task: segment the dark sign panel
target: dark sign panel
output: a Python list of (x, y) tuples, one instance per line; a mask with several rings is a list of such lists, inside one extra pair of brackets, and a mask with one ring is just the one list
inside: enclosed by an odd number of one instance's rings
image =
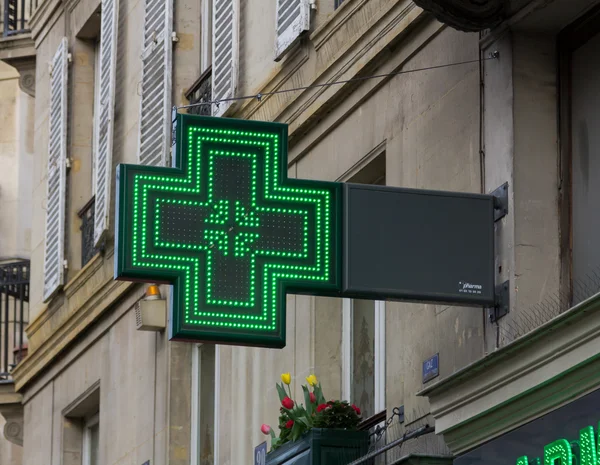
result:
[(341, 189), (339, 184), (287, 179), (287, 125), (178, 115), (176, 169), (125, 165), (118, 166), (117, 248), (115, 278), (172, 283), (174, 287), (169, 326), (171, 339), (281, 347), (285, 346), (285, 296), (288, 291), (330, 294), (339, 292), (339, 210)]
[(384, 298), (411, 301), (423, 301), (473, 305), (494, 305), (494, 200), (492, 196), (361, 185), (346, 184), (344, 195), (344, 242), (343, 293), (351, 296), (376, 299)]

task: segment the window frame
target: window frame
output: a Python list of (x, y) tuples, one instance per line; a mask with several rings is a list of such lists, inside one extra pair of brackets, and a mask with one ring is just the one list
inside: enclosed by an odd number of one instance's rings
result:
[[(200, 465), (201, 445), (200, 429), (201, 411), (200, 399), (201, 395), (201, 385), (202, 381), (201, 374), (202, 365), (201, 348), (205, 344), (199, 343), (193, 345), (192, 358), (191, 394), (190, 443), (190, 465)], [(218, 418), (220, 393), (220, 373), (218, 376), (219, 368), (219, 345), (215, 345), (214, 402), (213, 408), (214, 412), (213, 461), (215, 465), (219, 463), (218, 458), (219, 425)]]
[(100, 103), (100, 30), (97, 36), (94, 40), (94, 87), (92, 123), (92, 156), (91, 154), (92, 162), (91, 168), (92, 184), (92, 192), (91, 199), (96, 195), (96, 155), (98, 148), (98, 123)]
[[(374, 415), (386, 410), (386, 371), (385, 348), (386, 340), (385, 301), (372, 300), (374, 307), (374, 393), (373, 405)], [(386, 185), (386, 148), (387, 142), (385, 139), (337, 179), (338, 181), (372, 185)], [(354, 361), (353, 353), (354, 299), (344, 298), (342, 302), (342, 349), (341, 353), (342, 369), (342, 398), (352, 402), (352, 376)]]
[[(376, 414), (386, 409), (386, 363), (385, 355), (386, 333), (386, 326), (385, 322), (386, 308), (384, 301), (372, 301), (374, 305), (374, 397), (373, 402), (374, 410), (373, 414)], [(353, 354), (353, 346), (354, 336), (353, 332), (354, 320), (354, 299), (344, 298), (342, 304), (342, 398), (352, 403), (355, 401), (352, 398), (352, 376), (354, 359)]]
[[(82, 465), (92, 465), (91, 458), (92, 453), (91, 449), (92, 445), (92, 428), (98, 425), (98, 435), (99, 433), (99, 412), (94, 415), (84, 420), (83, 430), (82, 447)], [(99, 457), (99, 449), (98, 451), (98, 459)], [(99, 440), (98, 443), (99, 446)]]
[(212, 66), (212, 53), (213, 13), (213, 0), (201, 0), (201, 18), (200, 25), (201, 23), (200, 40), (201, 45), (200, 49), (201, 51), (200, 62), (200, 75), (201, 75)]

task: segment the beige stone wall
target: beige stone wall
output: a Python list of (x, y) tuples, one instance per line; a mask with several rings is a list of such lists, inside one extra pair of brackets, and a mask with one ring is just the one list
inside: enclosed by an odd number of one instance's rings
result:
[[(100, 464), (141, 464), (148, 460), (153, 464), (166, 464), (167, 416), (167, 392), (164, 336), (151, 332), (137, 332), (135, 328), (135, 315), (129, 308), (140, 293), (127, 295), (120, 307), (107, 314), (108, 324), (78, 341), (72, 348), (69, 355), (58, 369), (29, 386), (24, 401), (25, 434), (23, 465), (76, 463), (72, 453), (77, 454), (81, 449), (75, 440), (67, 441), (65, 437), (73, 437), (72, 429), (77, 427), (77, 419), (68, 421), (65, 417), (70, 415), (95, 387), (99, 385), (100, 439)], [(93, 412), (93, 408), (88, 407), (86, 412)]]
[(18, 81), (18, 71), (3, 62), (0, 62), (0, 126), (2, 130), (0, 136), (0, 197), (0, 260), (19, 258), (29, 258), (31, 234), (31, 198), (28, 194), (31, 190), (30, 172), (33, 161), (33, 144), (31, 122), (31, 118), (33, 110), (33, 99), (19, 88)]

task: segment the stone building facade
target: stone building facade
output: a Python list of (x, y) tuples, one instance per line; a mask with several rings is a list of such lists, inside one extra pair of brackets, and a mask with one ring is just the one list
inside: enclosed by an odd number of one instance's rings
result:
[[(592, 383), (543, 404), (515, 400), (566, 370), (592, 363), (594, 341), (589, 323), (595, 311), (594, 262), (592, 209), (593, 183), (578, 191), (579, 180), (596, 169), (592, 109), (585, 103), (595, 98), (593, 59), (574, 55), (593, 35), (595, 0), (512, 0), (501, 5), (500, 19), (490, 22), (490, 10), (458, 0), (450, 15), (434, 1), (382, 0), (265, 1), (261, 0), (66, 0), (40, 0), (25, 13), (27, 26), (0, 40), (0, 58), (18, 70), (10, 72), (11, 87), (0, 94), (3, 115), (14, 112), (15, 142), (0, 148), (14, 159), (18, 177), (1, 170), (0, 188), (19, 200), (10, 232), (0, 223), (0, 252), (30, 260), (26, 357), (12, 367), (0, 394), (0, 413), (20, 425), (23, 439), (0, 440), (0, 454), (17, 464), (240, 464), (252, 461), (254, 447), (264, 440), (259, 424), (277, 425), (278, 407), (274, 384), (285, 371), (298, 380), (315, 372), (330, 398), (343, 397), (362, 406), (366, 416), (386, 419), (400, 407), (384, 440), (390, 442), (425, 424), (435, 424), (438, 435), (429, 434), (378, 457), (380, 463), (410, 462), (416, 455), (441, 464), (594, 389)], [(289, 124), (289, 177), (487, 194), (508, 182), (510, 212), (496, 224), (496, 283), (509, 282), (510, 313), (497, 319), (492, 309), (392, 302), (378, 302), (289, 295), (287, 305), (287, 347), (279, 350), (169, 342), (165, 331), (137, 331), (135, 304), (144, 298), (146, 285), (114, 281), (114, 167), (119, 163), (168, 164), (172, 106), (188, 107), (178, 111)], [(439, 377), (423, 383), (422, 363), (439, 353)], [(586, 133), (572, 131), (570, 116), (588, 124)], [(505, 416), (500, 405), (515, 405)], [(262, 94), (263, 98), (225, 99)], [(287, 19), (286, 4), (295, 12)]]

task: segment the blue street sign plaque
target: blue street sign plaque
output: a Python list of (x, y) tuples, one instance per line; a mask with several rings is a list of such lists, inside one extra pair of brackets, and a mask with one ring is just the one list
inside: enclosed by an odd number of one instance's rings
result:
[(266, 463), (267, 446), (267, 442), (266, 441), (255, 447), (254, 458), (254, 465), (265, 465)]
[(438, 376), (439, 374), (439, 354), (437, 354), (432, 357), (424, 361), (422, 370), (423, 384)]

